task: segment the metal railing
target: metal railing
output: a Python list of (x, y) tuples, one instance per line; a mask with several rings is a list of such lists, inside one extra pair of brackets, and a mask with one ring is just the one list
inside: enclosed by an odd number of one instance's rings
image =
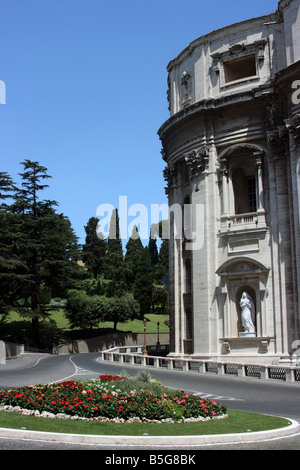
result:
[(202, 373), (208, 373), (222, 375), (229, 375), (244, 378), (250, 377), (265, 380), (273, 379), (291, 383), (292, 382), (300, 382), (300, 366), (290, 366), (261, 364), (253, 363), (242, 363), (220, 362), (209, 360), (192, 359), (186, 358), (165, 357), (150, 355), (143, 355), (143, 346), (134, 348), (134, 351), (127, 347), (118, 347), (101, 351), (101, 360), (106, 361), (110, 361), (115, 363), (133, 365), (154, 368), (162, 368), (170, 370), (192, 371)]

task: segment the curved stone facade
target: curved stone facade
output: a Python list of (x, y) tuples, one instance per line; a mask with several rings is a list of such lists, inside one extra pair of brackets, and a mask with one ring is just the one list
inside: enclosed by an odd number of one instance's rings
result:
[[(233, 361), (248, 359), (257, 362), (271, 362), (288, 361), (300, 344), (299, 320), (300, 280), (299, 229), (300, 155), (300, 0), (282, 0), (275, 13), (226, 27), (197, 39), (168, 64), (168, 95), (170, 118), (158, 129), (166, 165), (165, 174), (170, 211), (170, 271), (169, 282), (171, 353), (177, 356), (186, 355), (217, 360), (230, 356)], [(255, 335), (247, 335), (243, 328), (240, 301), (244, 291), (252, 298)]]

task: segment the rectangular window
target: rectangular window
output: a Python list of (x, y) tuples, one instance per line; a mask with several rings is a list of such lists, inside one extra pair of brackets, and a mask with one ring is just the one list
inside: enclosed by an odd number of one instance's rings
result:
[(257, 210), (256, 190), (256, 182), (255, 178), (250, 178), (252, 179), (248, 179), (248, 197), (249, 211), (250, 213), (258, 211)]
[(238, 80), (245, 79), (249, 77), (257, 76), (256, 67), (256, 61), (255, 54), (249, 55), (244, 57), (231, 60), (224, 63), (224, 71), (225, 83), (227, 83)]

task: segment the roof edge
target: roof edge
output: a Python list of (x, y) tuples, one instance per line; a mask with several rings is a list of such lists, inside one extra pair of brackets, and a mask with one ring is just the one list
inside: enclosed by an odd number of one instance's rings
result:
[[(175, 58), (171, 60), (167, 66), (167, 70), (168, 72), (175, 66), (181, 63), (188, 55), (192, 53), (195, 48), (210, 41), (210, 38), (215, 35), (220, 34), (227, 30), (244, 24), (256, 22), (265, 19), (271, 20), (275, 18), (273, 17), (279, 15), (279, 5), (276, 11), (261, 16), (249, 19), (234, 23), (212, 31), (201, 36), (193, 41), (178, 54)], [(281, 2), (290, 2), (294, 0), (281, 0), (280, 4)]]

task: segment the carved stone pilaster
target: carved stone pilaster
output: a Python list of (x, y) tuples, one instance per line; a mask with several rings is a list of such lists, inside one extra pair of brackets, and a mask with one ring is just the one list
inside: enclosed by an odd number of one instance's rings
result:
[(267, 136), (269, 144), (270, 144), (273, 149), (273, 154), (274, 158), (285, 158), (288, 151), (288, 134), (286, 129), (285, 126), (277, 126), (277, 127), (267, 132)]
[(171, 163), (163, 170), (163, 175), (164, 179), (167, 183), (167, 187), (165, 187), (165, 191), (167, 195), (169, 191), (176, 182), (176, 171), (175, 164)]

